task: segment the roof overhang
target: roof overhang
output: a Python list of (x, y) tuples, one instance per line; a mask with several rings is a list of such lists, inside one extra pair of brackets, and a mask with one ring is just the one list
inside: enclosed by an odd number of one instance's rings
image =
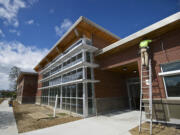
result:
[(120, 40), (120, 38), (112, 33), (106, 30), (100, 26), (91, 21), (86, 18), (81, 16), (70, 28), (57, 42), (50, 50), (46, 56), (35, 66), (34, 70), (38, 71), (41, 67), (43, 67), (61, 53), (67, 48), (74, 42), (76, 41), (83, 36), (88, 37), (86, 38), (91, 38), (92, 34), (95, 34), (103, 39), (105, 39), (111, 43), (113, 43), (119, 40)]
[(131, 35), (116, 42), (98, 51), (97, 51), (96, 55), (98, 56), (102, 56), (114, 53), (127, 48), (131, 46), (136, 45), (145, 37), (148, 37), (149, 39), (153, 39), (165, 33), (174, 29), (180, 28), (180, 12), (177, 13), (172, 15), (162, 20), (147, 27)]

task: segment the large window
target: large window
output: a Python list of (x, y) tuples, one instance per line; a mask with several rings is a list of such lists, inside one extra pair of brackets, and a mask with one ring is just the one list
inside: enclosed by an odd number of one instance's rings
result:
[(50, 86), (60, 84), (61, 82), (61, 76), (57, 77), (49, 81), (49, 84)]
[(49, 86), (49, 81), (44, 81), (46, 82), (42, 82), (42, 87), (46, 87)]
[(71, 71), (65, 74), (64, 74), (62, 79), (64, 79), (61, 81), (65, 82), (74, 81), (75, 80), (82, 79), (82, 73), (83, 75), (82, 70), (82, 68), (79, 68), (79, 69)]
[(43, 74), (43, 78), (45, 78), (49, 76), (50, 74), (50, 72), (45, 73)]
[(65, 86), (62, 87), (62, 109), (71, 111), (76, 113), (83, 114), (83, 104), (82, 106), (83, 101), (82, 90), (83, 92), (82, 83), (78, 83), (80, 84), (76, 84)]
[(168, 97), (180, 97), (180, 71), (179, 73), (180, 67), (180, 62), (175, 62), (171, 63), (165, 64), (162, 65), (162, 69), (163, 73), (162, 76), (164, 76), (164, 83), (166, 88), (166, 92)]
[(70, 58), (64, 62), (63, 63), (63, 69), (68, 68), (68, 67), (73, 65), (81, 61), (82, 61), (82, 53), (79, 53), (75, 55)]
[[(94, 90), (93, 92), (94, 87), (93, 78), (93, 70), (91, 66), (93, 66), (93, 59), (92, 61), (93, 55), (92, 50), (86, 50), (90, 48), (85, 46), (84, 50), (80, 50), (80, 49), (74, 52), (71, 56), (65, 57), (60, 61), (50, 68), (47, 72), (43, 74), (43, 80), (42, 84), (44, 88), (42, 88), (41, 104), (45, 104), (54, 107), (56, 99), (56, 95), (58, 95), (57, 103), (57, 107), (68, 111), (80, 114), (85, 116), (90, 115), (95, 113), (94, 104)], [(83, 113), (83, 110), (87, 110), (85, 111)], [(84, 109), (82, 108), (85, 107)]]

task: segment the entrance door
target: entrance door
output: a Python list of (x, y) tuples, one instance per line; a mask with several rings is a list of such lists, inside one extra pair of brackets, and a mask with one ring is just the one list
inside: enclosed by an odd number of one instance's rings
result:
[(130, 83), (127, 82), (128, 91), (129, 101), (129, 106), (131, 110), (139, 110), (140, 100), (140, 83), (138, 82), (128, 82)]

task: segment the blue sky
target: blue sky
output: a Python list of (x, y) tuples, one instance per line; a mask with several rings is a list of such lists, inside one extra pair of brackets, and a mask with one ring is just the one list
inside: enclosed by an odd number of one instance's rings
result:
[(19, 66), (23, 69), (28, 70), (32, 69), (56, 42), (63, 34), (80, 16), (84, 16), (105, 28), (120, 37), (123, 38), (145, 27), (154, 23), (179, 11), (180, 11), (180, 0), (112, 0), (0, 0), (0, 75), (7, 79), (0, 80), (0, 88), (8, 88), (7, 78), (10, 67), (14, 65)]

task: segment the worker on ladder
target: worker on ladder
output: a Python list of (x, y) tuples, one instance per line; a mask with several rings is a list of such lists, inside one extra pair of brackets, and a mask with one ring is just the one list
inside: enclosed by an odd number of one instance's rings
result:
[(152, 42), (152, 40), (146, 39), (144, 39), (144, 40), (140, 42), (139, 47), (140, 47), (141, 59), (142, 65), (147, 68), (148, 68), (149, 58), (148, 50), (149, 48), (148, 44)]

